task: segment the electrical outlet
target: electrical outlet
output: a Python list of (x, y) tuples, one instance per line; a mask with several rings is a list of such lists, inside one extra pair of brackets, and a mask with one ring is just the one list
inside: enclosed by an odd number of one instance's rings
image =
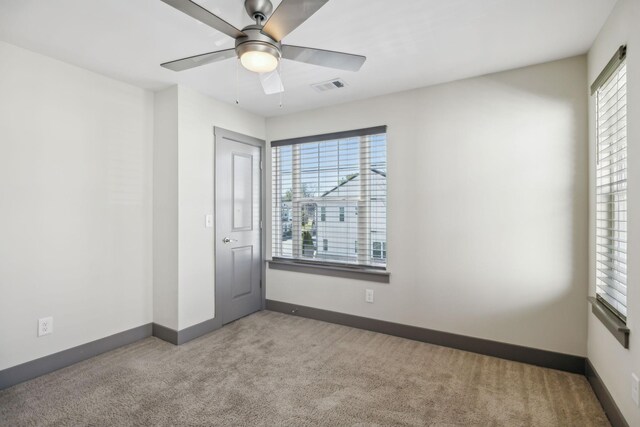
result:
[(45, 335), (47, 335), (53, 333), (53, 318), (51, 317), (44, 317), (46, 318), (42, 318), (38, 319), (38, 337)]
[(365, 302), (369, 303), (373, 303), (374, 301), (374, 291), (371, 289), (366, 289), (365, 292)]
[(638, 376), (636, 374), (632, 373), (632, 384), (631, 393), (632, 399), (638, 407), (639, 405), (640, 407), (640, 380)]

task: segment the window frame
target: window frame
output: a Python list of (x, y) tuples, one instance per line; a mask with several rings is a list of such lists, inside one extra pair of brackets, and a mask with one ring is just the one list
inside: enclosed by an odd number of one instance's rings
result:
[[(329, 275), (336, 275), (336, 272), (345, 271), (349, 273), (344, 277), (352, 277), (359, 272), (363, 273), (362, 277), (353, 277), (384, 282), (388, 282), (389, 274), (387, 264), (382, 265), (378, 260), (371, 260), (363, 264), (326, 260), (320, 258), (308, 259), (296, 254), (295, 247), (290, 256), (282, 257), (276, 251), (277, 245), (276, 236), (282, 225), (274, 223), (272, 233), (272, 257), (269, 263), (270, 268), (274, 268), (291, 270), (293, 264), (301, 265), (306, 270), (315, 267), (323, 271), (314, 271), (314, 273), (326, 274), (327, 269), (335, 270)], [(338, 140), (356, 137), (364, 137), (385, 134), (385, 156), (388, 142), (387, 138), (386, 125), (376, 127), (322, 135), (311, 136), (271, 142), (271, 148), (291, 145), (295, 146), (306, 143), (318, 143), (324, 141)], [(280, 179), (277, 174), (275, 157), (273, 157), (272, 175), (274, 182), (273, 200), (271, 204), (274, 209), (278, 200), (282, 201), (280, 193), (284, 192), (284, 188), (276, 190), (276, 181)], [(329, 220), (326, 214), (327, 209), (321, 206), (316, 213), (319, 222), (325, 222)], [(337, 222), (346, 222), (346, 209), (343, 205), (338, 212)], [(295, 201), (301, 199), (294, 196), (291, 203), (291, 210), (295, 211)], [(355, 248), (356, 259), (359, 251)], [(323, 241), (322, 250), (326, 246)], [(373, 280), (371, 276), (379, 276)], [(277, 218), (276, 211), (273, 218)], [(387, 218), (385, 224), (389, 222)], [(345, 253), (349, 252), (348, 248)]]
[[(595, 167), (594, 172), (595, 178), (592, 183), (591, 191), (595, 191), (595, 201), (591, 207), (594, 211), (594, 218), (592, 258), (594, 265), (595, 297), (590, 296), (588, 300), (592, 305), (592, 312), (625, 348), (628, 348), (630, 331), (626, 324), (626, 311), (629, 307), (624, 303), (625, 313), (620, 312), (603, 298), (599, 292), (599, 282), (608, 283), (602, 277), (609, 277), (608, 273), (602, 271), (598, 266), (602, 261), (603, 255), (607, 260), (611, 257), (616, 258), (618, 253), (625, 253), (624, 259), (625, 271), (624, 283), (619, 282), (627, 287), (629, 282), (626, 276), (626, 267), (628, 263), (626, 239), (624, 245), (600, 243), (601, 239), (611, 238), (613, 240), (618, 238), (615, 233), (628, 233), (628, 227), (619, 225), (603, 228), (610, 231), (605, 235), (599, 234), (600, 222), (618, 223), (622, 221), (616, 216), (621, 212), (625, 212), (629, 194), (627, 185), (621, 190), (612, 188), (622, 181), (626, 182), (628, 174), (628, 163), (624, 157), (624, 167), (610, 171), (600, 165), (601, 140), (600, 123), (600, 90), (610, 83), (611, 79), (618, 75), (622, 66), (626, 66), (626, 46), (621, 46), (607, 64), (591, 86), (591, 96), (595, 95), (595, 106), (596, 110), (595, 125)], [(615, 181), (611, 183), (599, 184), (599, 173), (604, 171), (610, 174), (624, 174), (625, 178), (621, 181)], [(604, 211), (599, 210), (598, 205), (603, 203), (607, 205), (606, 216), (599, 215)], [(609, 189), (599, 194), (597, 189), (601, 186), (609, 186)], [(599, 247), (607, 247), (607, 253), (603, 254), (599, 252)], [(621, 267), (609, 266), (614, 262), (609, 262), (604, 264), (614, 270)], [(599, 196), (603, 196), (608, 201), (598, 202)], [(624, 190), (624, 199), (616, 199)], [(626, 205), (624, 211), (619, 208), (622, 204)], [(628, 146), (628, 139), (624, 146), (625, 151)], [(614, 169), (618, 166), (607, 165)], [(625, 216), (625, 224), (629, 217)], [(630, 76), (626, 72), (626, 79)], [(621, 161), (617, 159), (614, 164)]]

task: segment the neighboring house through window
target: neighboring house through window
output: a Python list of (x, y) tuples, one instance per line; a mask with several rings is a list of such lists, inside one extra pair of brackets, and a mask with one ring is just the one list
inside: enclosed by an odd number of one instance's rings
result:
[(372, 249), (372, 257), (375, 259), (386, 259), (386, 242), (373, 242)]

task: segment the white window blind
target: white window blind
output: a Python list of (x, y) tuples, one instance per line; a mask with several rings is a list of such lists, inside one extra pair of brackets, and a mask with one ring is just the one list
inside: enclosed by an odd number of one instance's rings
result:
[(596, 297), (622, 320), (626, 322), (627, 310), (627, 95), (627, 77), (624, 56), (620, 56), (615, 67), (610, 67), (606, 80), (600, 82), (596, 89), (597, 123), (596, 186)]
[(327, 135), (272, 142), (272, 194), (273, 198), (272, 249), (273, 258), (283, 258), (325, 264), (333, 263), (382, 268), (386, 268), (386, 202), (387, 190), (386, 127), (382, 126)]

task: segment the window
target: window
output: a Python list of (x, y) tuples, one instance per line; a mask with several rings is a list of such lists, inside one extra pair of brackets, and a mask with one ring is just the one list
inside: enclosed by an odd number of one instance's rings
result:
[(384, 242), (373, 242), (372, 258), (376, 259), (386, 259), (386, 243)]
[[(272, 142), (272, 176), (273, 194), (272, 255), (274, 259), (285, 259), (323, 264), (350, 264), (384, 269), (386, 265), (386, 205), (387, 183), (386, 148), (386, 127), (380, 127)], [(374, 257), (372, 234), (381, 246)]]
[(596, 299), (602, 303), (622, 321), (626, 323), (627, 311), (627, 125), (627, 79), (625, 59), (626, 49), (622, 47), (593, 85), (592, 90), (596, 97), (596, 123), (597, 129), (596, 138), (596, 235), (595, 239), (596, 287)]

